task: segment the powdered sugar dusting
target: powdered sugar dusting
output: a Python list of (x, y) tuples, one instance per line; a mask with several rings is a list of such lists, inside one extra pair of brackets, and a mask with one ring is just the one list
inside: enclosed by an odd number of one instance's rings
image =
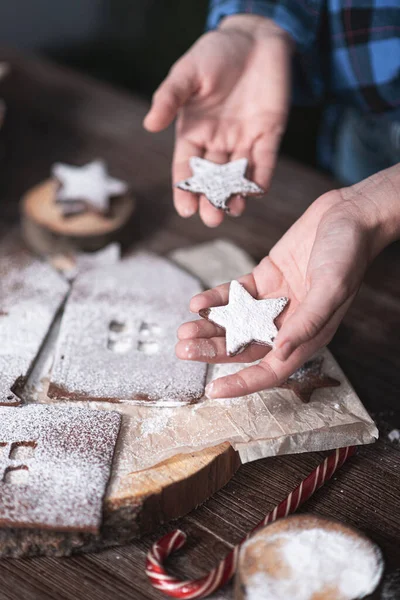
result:
[(385, 576), (385, 578), (382, 590), (382, 597), (381, 595), (382, 600), (398, 600), (400, 597), (400, 569), (397, 570)]
[(0, 247), (0, 277), (1, 285), (0, 308), (0, 374), (0, 404), (11, 404), (18, 403), (18, 399), (9, 392), (18, 380), (25, 378), (35, 359), (50, 327), (69, 289), (68, 284), (47, 264), (37, 259), (26, 250), (17, 236), (8, 235)]
[(394, 429), (389, 432), (388, 437), (389, 441), (394, 442), (400, 442), (400, 432), (398, 429)]
[(255, 183), (245, 178), (248, 162), (246, 158), (242, 158), (222, 165), (199, 157), (192, 157), (190, 160), (190, 165), (193, 171), (193, 177), (177, 183), (176, 187), (191, 192), (204, 194), (214, 207), (228, 211), (227, 202), (232, 195), (239, 194), (243, 196), (254, 195), (260, 195), (265, 192)]
[(60, 184), (57, 194), (57, 201), (62, 203), (65, 214), (72, 214), (80, 211), (86, 207), (101, 213), (105, 213), (110, 209), (110, 198), (126, 193), (128, 189), (127, 183), (109, 176), (107, 172), (106, 163), (102, 160), (96, 160), (81, 167), (58, 163), (54, 164), (52, 168), (52, 175), (57, 179)]
[(289, 383), (291, 381), (302, 382), (306, 381), (312, 376), (318, 376), (321, 371), (323, 360), (322, 356), (318, 358), (308, 361), (293, 373), (288, 379)]
[[(259, 552), (274, 552), (274, 563), (278, 566), (276, 570), (262, 570), (251, 575), (246, 583), (247, 600), (312, 600), (318, 595), (325, 593), (328, 597), (352, 600), (366, 596), (374, 590), (380, 580), (383, 570), (383, 562), (379, 549), (363, 538), (336, 531), (315, 528), (311, 529), (277, 533), (264, 538), (266, 543), (258, 547)], [(244, 552), (259, 541), (255, 538), (248, 541), (244, 547)]]
[(217, 325), (223, 327), (226, 333), (226, 350), (229, 357), (241, 352), (251, 342), (272, 346), (278, 331), (274, 321), (286, 306), (288, 299), (283, 297), (274, 299), (255, 300), (238, 281), (233, 280), (230, 285), (228, 305), (216, 307), (200, 311), (200, 315), (205, 317)]
[[(12, 527), (19, 526), (37, 528), (51, 528), (57, 530), (80, 530), (97, 532), (101, 523), (102, 502), (110, 472), (115, 443), (117, 439), (121, 417), (116, 413), (71, 407), (63, 408), (51, 406), (31, 405), (18, 408), (1, 408), (0, 425), (0, 525)], [(23, 470), (26, 482), (22, 484), (7, 483), (7, 474)], [(24, 452), (15, 452), (15, 448), (23, 448)]]
[(120, 245), (117, 243), (112, 243), (95, 252), (79, 253), (73, 256), (57, 255), (51, 258), (51, 265), (55, 268), (69, 281), (74, 280), (78, 274), (94, 268), (103, 267), (115, 264), (120, 260)]
[(190, 298), (202, 290), (198, 281), (166, 260), (150, 254), (143, 253), (124, 260), (112, 267), (91, 270), (78, 276), (74, 284), (63, 316), (49, 393), (52, 397), (112, 401), (156, 402), (165, 405), (177, 405), (183, 402), (192, 402), (203, 396), (206, 371), (206, 365), (181, 361), (175, 356), (176, 331), (180, 324), (189, 318), (188, 305)]
[(142, 436), (146, 436), (154, 434), (161, 434), (168, 426), (170, 419), (174, 417), (175, 413), (175, 408), (163, 408), (159, 410), (154, 414), (150, 415), (149, 414), (149, 418), (142, 420), (140, 426), (140, 432)]

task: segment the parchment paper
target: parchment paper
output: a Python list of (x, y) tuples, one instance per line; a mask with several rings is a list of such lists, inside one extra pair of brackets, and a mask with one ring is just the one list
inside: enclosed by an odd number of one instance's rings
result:
[[(289, 390), (270, 390), (240, 398), (215, 400), (204, 399), (196, 405), (168, 408), (90, 402), (80, 403), (95, 409), (117, 410), (124, 415), (121, 438), (114, 468), (112, 487), (118, 487), (120, 481), (130, 473), (153, 466), (177, 454), (190, 453), (228, 441), (239, 453), (243, 463), (269, 456), (330, 449), (348, 445), (372, 443), (378, 436), (378, 431), (350, 384), (328, 350), (324, 350), (324, 372), (341, 381), (340, 387), (320, 389), (315, 391), (309, 404), (304, 404)], [(206, 287), (235, 278), (252, 269), (253, 263), (249, 256), (229, 242), (218, 241), (172, 253), (171, 258), (201, 279)], [(30, 383), (38, 390), (43, 383), (43, 368), (48, 369), (51, 361), (51, 345), (57, 335), (56, 328), (50, 338), (49, 346), (38, 362)], [(218, 365), (209, 367), (208, 380), (239, 370), (244, 365)], [(49, 402), (44, 387), (33, 401)]]

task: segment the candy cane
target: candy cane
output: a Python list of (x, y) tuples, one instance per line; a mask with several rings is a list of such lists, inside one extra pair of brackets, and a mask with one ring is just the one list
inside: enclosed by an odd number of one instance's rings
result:
[(285, 499), (270, 512), (266, 516), (208, 575), (196, 580), (182, 580), (167, 574), (163, 564), (170, 554), (182, 548), (186, 541), (187, 537), (185, 533), (178, 529), (170, 532), (153, 545), (147, 556), (146, 565), (146, 572), (153, 587), (171, 597), (188, 599), (203, 598), (209, 595), (227, 583), (232, 577), (236, 570), (238, 554), (241, 546), (253, 533), (262, 527), (278, 519), (283, 518), (296, 511), (298, 507), (310, 498), (345, 462), (351, 456), (355, 453), (355, 447), (349, 447), (336, 450), (330, 455), (293, 490)]

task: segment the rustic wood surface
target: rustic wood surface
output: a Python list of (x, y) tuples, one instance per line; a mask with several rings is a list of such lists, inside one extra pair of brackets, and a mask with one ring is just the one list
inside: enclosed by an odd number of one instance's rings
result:
[[(176, 247), (213, 239), (216, 235), (230, 239), (240, 245), (256, 259), (261, 258), (312, 200), (332, 186), (332, 181), (304, 167), (281, 159), (268, 199), (250, 201), (246, 214), (241, 219), (228, 219), (218, 231), (205, 228), (197, 217), (184, 222), (172, 210), (169, 174), (172, 144), (172, 130), (153, 136), (142, 131), (141, 122), (146, 110), (146, 103), (39, 60), (23, 57), (3, 51), (0, 58), (12, 60), (14, 72), (3, 84), (1, 92), (8, 104), (7, 120), (1, 133), (0, 200), (0, 220), (13, 224), (18, 220), (18, 198), (31, 186), (47, 177), (50, 164), (55, 161), (85, 162), (101, 155), (108, 161), (115, 176), (130, 180), (138, 200), (138, 217), (126, 243), (144, 243), (147, 248), (164, 253)], [(356, 300), (331, 345), (333, 352), (363, 401), (376, 419), (381, 431), (381, 439), (375, 445), (363, 448), (302, 510), (334, 518), (359, 528), (380, 545), (386, 557), (388, 573), (400, 567), (400, 468), (400, 445), (388, 442), (387, 433), (400, 425), (399, 395), (400, 379), (400, 244), (394, 244), (379, 256), (371, 268)], [(209, 569), (319, 462), (321, 457), (314, 454), (262, 460), (242, 467), (226, 486), (198, 509), (182, 519), (139, 541), (120, 548), (64, 559), (43, 558), (24, 560), (4, 560), (0, 562), (0, 600), (62, 600), (156, 599), (162, 596), (150, 588), (143, 570), (146, 550), (161, 534), (178, 525), (189, 534), (189, 545), (169, 562), (174, 573), (192, 577), (199, 576)], [(232, 591), (229, 587), (214, 596), (219, 600), (232, 598)]]

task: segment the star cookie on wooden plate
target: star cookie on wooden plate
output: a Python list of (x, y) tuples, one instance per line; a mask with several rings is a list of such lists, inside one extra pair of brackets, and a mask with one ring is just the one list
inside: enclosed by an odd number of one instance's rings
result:
[(279, 386), (280, 388), (292, 390), (301, 401), (305, 403), (309, 402), (313, 393), (316, 389), (340, 386), (340, 382), (337, 380), (321, 372), (324, 359), (322, 357), (318, 357), (307, 362), (288, 378), (288, 380)]
[(287, 297), (257, 300), (250, 295), (238, 281), (234, 280), (230, 283), (229, 298), (229, 303), (224, 306), (214, 307), (200, 310), (199, 315), (226, 330), (226, 351), (228, 356), (233, 356), (241, 352), (251, 343), (272, 346), (278, 331), (274, 321), (284, 309), (288, 302)]
[(176, 184), (177, 188), (199, 194), (204, 194), (212, 205), (217, 208), (229, 212), (229, 208), (227, 202), (231, 196), (238, 194), (245, 197), (251, 195), (262, 195), (265, 191), (255, 183), (247, 179), (245, 175), (248, 164), (247, 158), (243, 158), (224, 164), (217, 164), (208, 160), (197, 157), (191, 157), (189, 162), (193, 172), (193, 176)]
[(128, 187), (126, 182), (113, 178), (108, 175), (105, 163), (101, 160), (95, 160), (81, 167), (73, 166), (56, 162), (52, 169), (52, 174), (58, 181), (61, 187), (57, 190), (56, 201), (62, 203), (65, 215), (84, 211), (86, 207), (100, 213), (108, 213), (110, 206), (110, 200), (112, 197), (119, 196), (127, 192)]

